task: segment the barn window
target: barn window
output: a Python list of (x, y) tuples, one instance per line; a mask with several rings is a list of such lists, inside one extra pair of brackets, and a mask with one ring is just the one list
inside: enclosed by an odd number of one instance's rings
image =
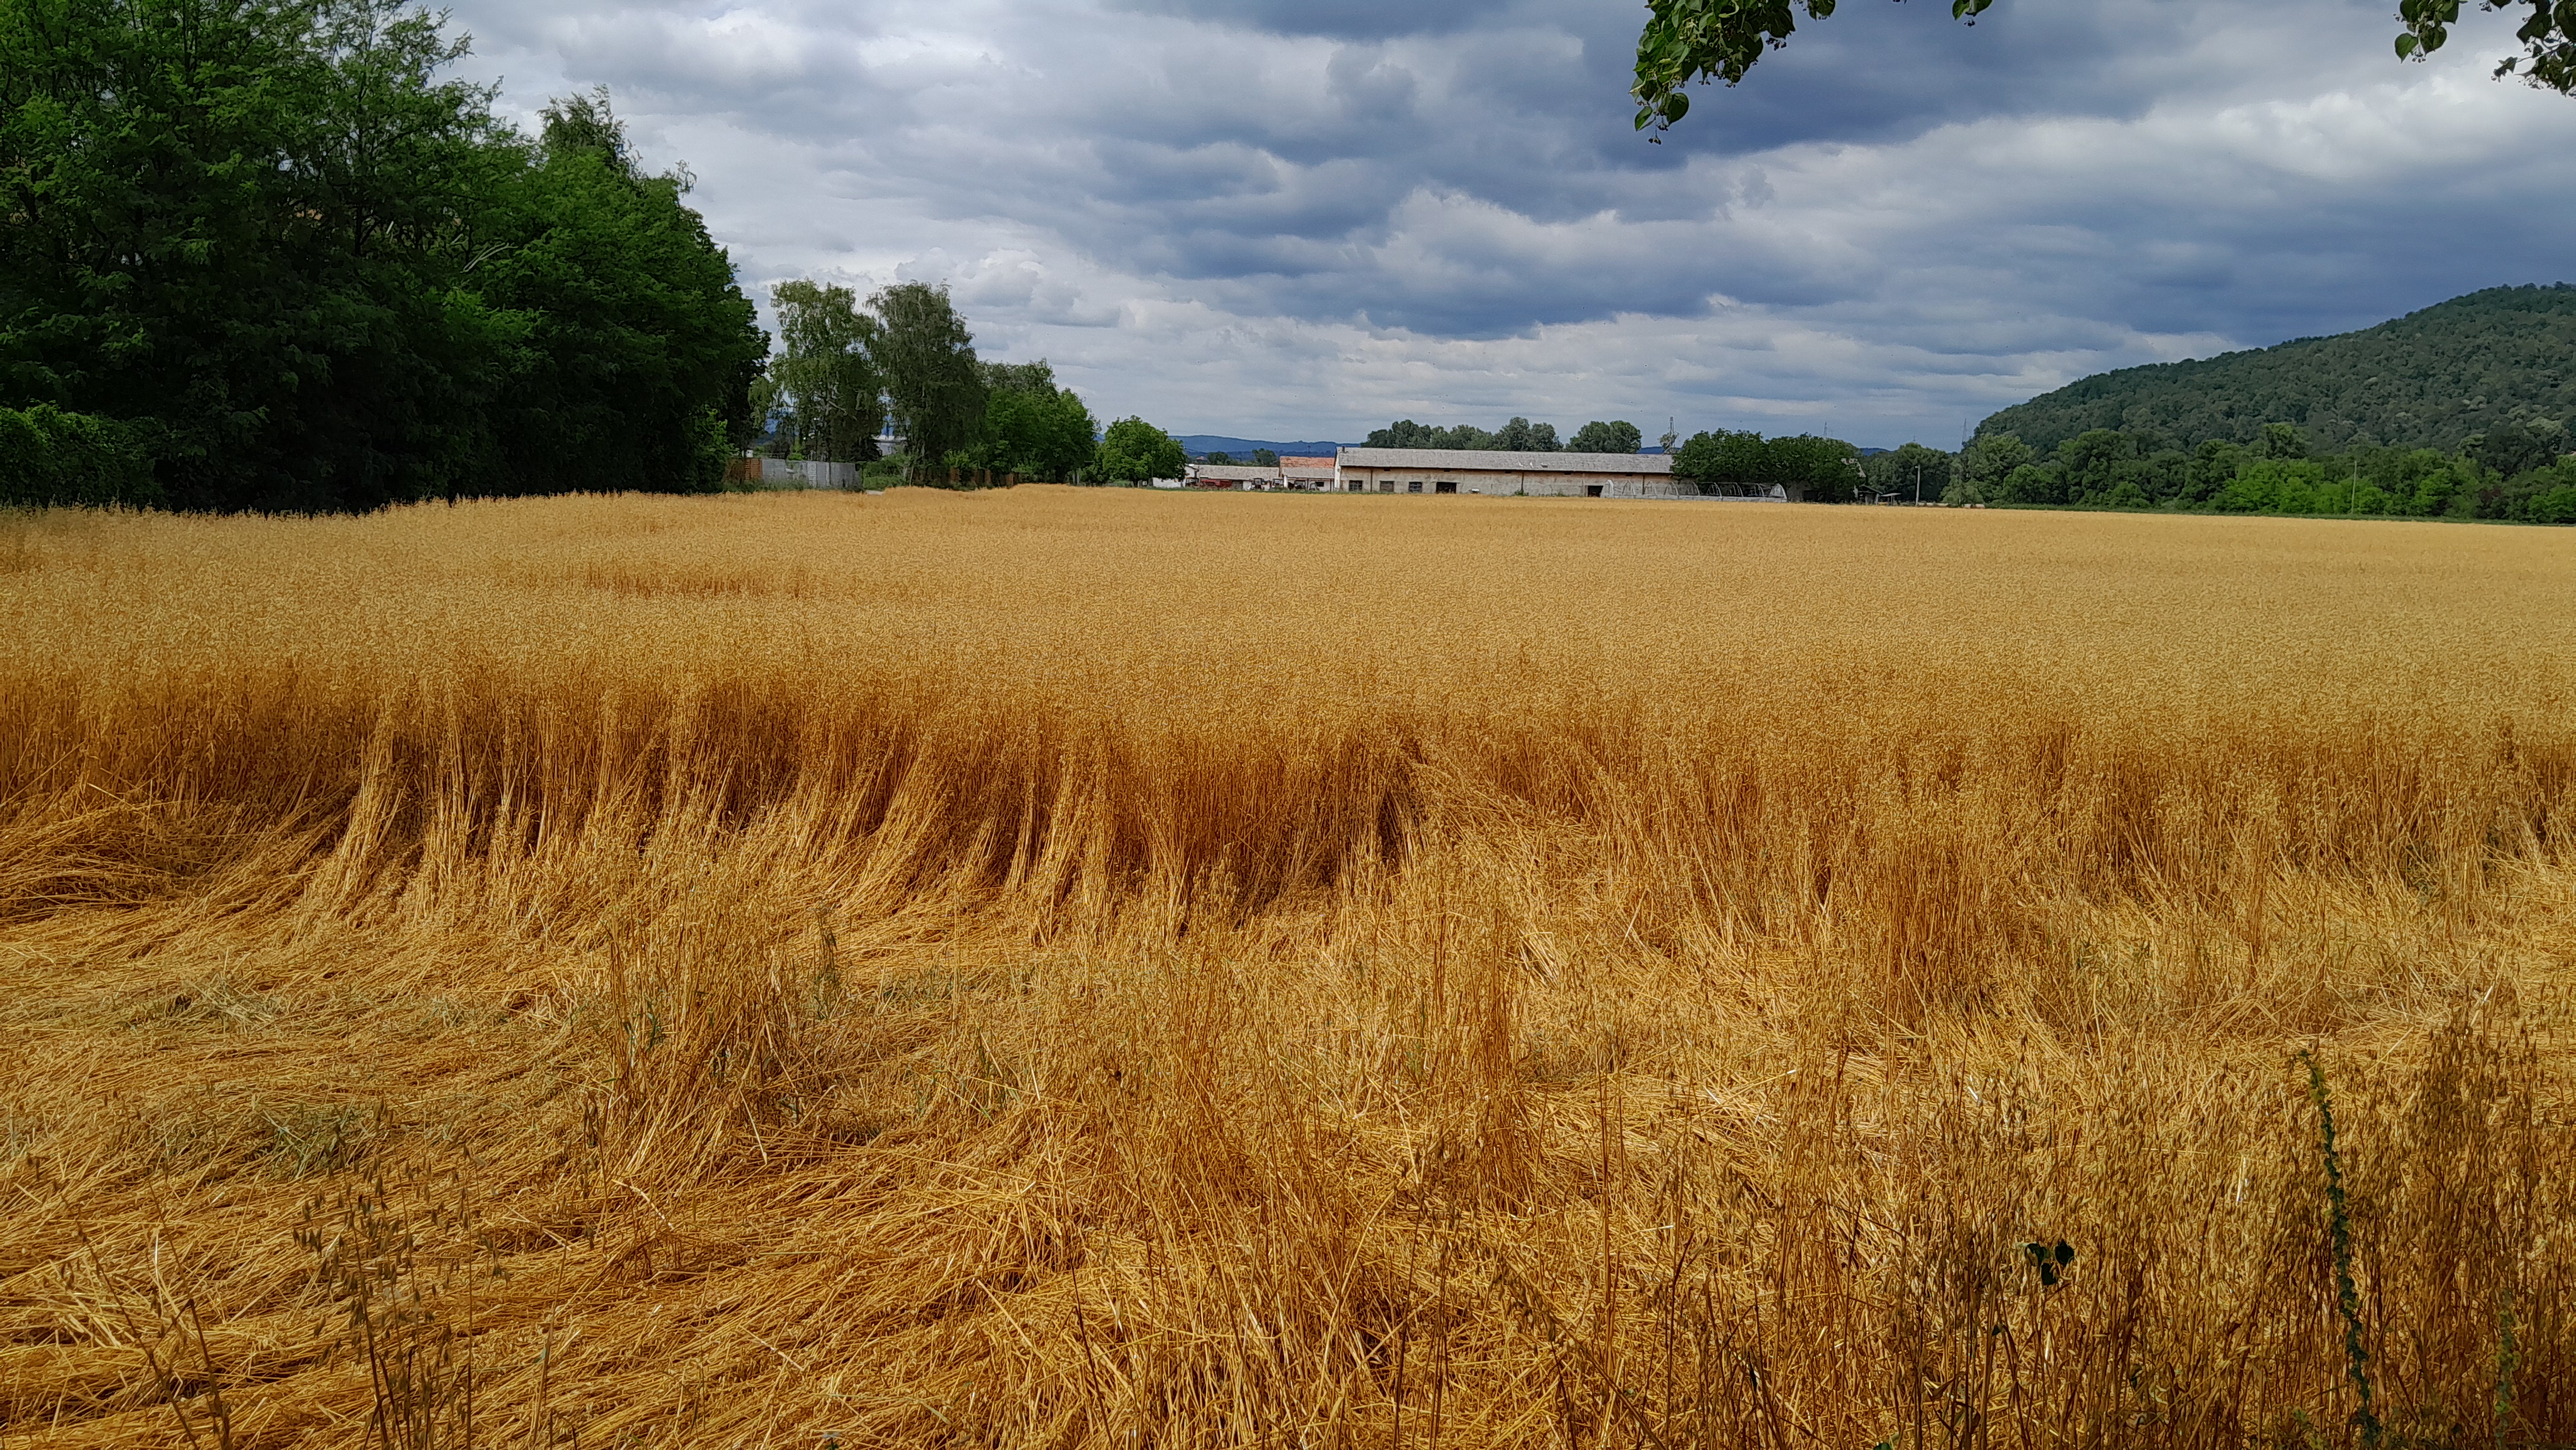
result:
[(1602, 485), (1585, 485), (1585, 495), (1589, 497), (1603, 497), (1604, 490)]
[(1441, 494), (1455, 494), (1458, 490), (1458, 484), (1454, 481), (1439, 481), (1434, 486), (1434, 492)]
[(1408, 483), (1407, 488), (1407, 492), (1412, 493), (1419, 493), (1423, 491), (1423, 481), (1419, 480), (1413, 480)]

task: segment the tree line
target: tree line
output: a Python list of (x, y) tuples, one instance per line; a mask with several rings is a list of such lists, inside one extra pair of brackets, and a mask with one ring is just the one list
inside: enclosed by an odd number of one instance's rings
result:
[(1750, 430), (1717, 430), (1695, 434), (1674, 453), (1672, 472), (1676, 480), (1697, 483), (1705, 493), (1744, 491), (1766, 494), (1775, 485), (1812, 502), (1848, 502), (1856, 497), (1865, 480), (1859, 448), (1842, 440), (1808, 434), (1769, 438)]
[(1698, 432), (1674, 451), (1673, 477), (1712, 493), (1764, 493), (1778, 485), (1811, 502), (1936, 502), (1953, 506), (2059, 506), (2237, 513), (2461, 518), (2556, 524), (2576, 523), (2576, 435), (2549, 420), (2510, 420), (2469, 438), (2457, 451), (2358, 444), (2326, 451), (2294, 424), (2266, 424), (2250, 445), (2209, 438), (2188, 449), (2155, 431), (2091, 429), (2043, 452), (2010, 432), (1984, 434), (1955, 454), (1916, 443), (1868, 454), (1844, 440), (1807, 435), (1766, 438), (1756, 431)]
[(2296, 424), (2267, 423), (2250, 445), (2209, 438), (2188, 449), (2155, 431), (2091, 429), (2043, 453), (2009, 431), (1973, 439), (1955, 459), (1956, 479), (1943, 497), (1951, 503), (2184, 509), (2244, 513), (2468, 518), (2556, 524), (2576, 523), (2576, 441), (2564, 426), (2547, 420), (2512, 420), (2472, 436), (2456, 451), (2356, 443), (2338, 451), (2321, 450)]
[[(871, 474), (944, 481), (950, 471), (986, 470), (1061, 481), (1091, 461), (1096, 428), (1081, 398), (1056, 384), (1048, 363), (1000, 364), (978, 359), (970, 332), (945, 287), (907, 281), (878, 289), (862, 306), (852, 288), (799, 279), (773, 287), (772, 302), (779, 326), (779, 349), (766, 375), (752, 386), (754, 406), (766, 425), (761, 440), (773, 454), (867, 464)], [(879, 436), (890, 428), (903, 440), (904, 455), (882, 459)]]
[(414, 499), (595, 489), (710, 490), (750, 426), (750, 390), (768, 346), (724, 252), (686, 201), (691, 174), (642, 164), (603, 91), (556, 99), (533, 137), (492, 115), (493, 91), (442, 78), (467, 46), (397, 0), (0, 0), (0, 413), (0, 502), (155, 505), (200, 510), (350, 511)]
[(1639, 453), (1644, 441), (1638, 426), (1626, 421), (1592, 421), (1560, 443), (1555, 425), (1515, 416), (1491, 432), (1466, 423), (1444, 428), (1402, 419), (1368, 434), (1363, 446), (1378, 448), (1433, 449), (1524, 452)]
[[(401, 0), (0, 0), (0, 450), (0, 503), (152, 506), (209, 511), (348, 512), (425, 499), (621, 490), (704, 492), (724, 487), (730, 460), (768, 440), (790, 451), (878, 464), (921, 481), (997, 476), (1124, 481), (1180, 474), (1178, 444), (1135, 418), (1102, 430), (1046, 365), (981, 362), (945, 288), (901, 282), (860, 301), (849, 289), (796, 280), (773, 290), (781, 344), (776, 358), (726, 253), (688, 202), (691, 172), (645, 165), (603, 89), (553, 99), (533, 136), (492, 114), (497, 91), (448, 77), (468, 44)], [(877, 461), (875, 439), (890, 422), (906, 441), (906, 458)]]
[[(1015, 478), (1056, 482), (1133, 483), (1180, 476), (1186, 462), (1179, 442), (1139, 418), (1122, 419), (1101, 430), (1081, 397), (1057, 383), (1049, 362), (1001, 363), (978, 359), (972, 333), (945, 286), (908, 281), (878, 289), (863, 302), (847, 287), (800, 278), (773, 287), (772, 302), (779, 324), (779, 349), (766, 374), (752, 385), (753, 412), (763, 421), (755, 444), (778, 456), (858, 463), (868, 478), (962, 487)], [(901, 452), (885, 455), (880, 436), (896, 439)]]

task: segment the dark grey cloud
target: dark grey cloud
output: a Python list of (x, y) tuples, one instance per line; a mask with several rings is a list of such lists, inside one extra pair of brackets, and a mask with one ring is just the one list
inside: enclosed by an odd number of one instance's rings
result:
[(592, 0), (465, 0), (456, 13), (522, 113), (570, 86), (610, 83), (648, 156), (692, 163), (707, 214), (756, 291), (787, 275), (949, 280), (993, 352), (1048, 356), (1101, 407), (1194, 431), (1325, 437), (1395, 415), (1680, 418), (1687, 425), (1834, 426), (1868, 443), (1954, 436), (1958, 422), (2090, 370), (2358, 326), (2482, 285), (2567, 277), (2576, 203), (2576, 102), (2489, 83), (2479, 50), (2509, 43), (2503, 29), (2471, 21), (2434, 65), (2394, 64), (2384, 0), (2004, 0), (1971, 30), (1935, 1), (1848, 5), (1730, 90), (1700, 89), (1690, 121), (1654, 146), (1634, 133), (1625, 96), (1639, 7), (1541, 0), (1392, 5), (1278, 0), (944, 0), (837, 7), (801, 0), (605, 7)]

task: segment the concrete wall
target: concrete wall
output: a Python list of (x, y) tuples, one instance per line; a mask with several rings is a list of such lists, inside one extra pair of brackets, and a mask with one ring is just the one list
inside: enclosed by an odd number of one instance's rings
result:
[[(1769, 495), (1704, 495), (1695, 483), (1675, 481), (1665, 474), (1569, 473), (1443, 469), (1370, 468), (1346, 465), (1339, 470), (1331, 486), (1334, 492), (1434, 494), (1440, 481), (1455, 483), (1455, 493), (1493, 496), (1586, 497), (1645, 499), (1699, 499), (1712, 502), (1797, 502), (1796, 490), (1775, 490)], [(1598, 496), (1588, 493), (1593, 486), (1602, 489)]]

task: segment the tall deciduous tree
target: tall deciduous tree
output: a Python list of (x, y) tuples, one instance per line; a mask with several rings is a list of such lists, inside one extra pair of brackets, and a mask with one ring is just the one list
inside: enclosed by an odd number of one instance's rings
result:
[(1489, 451), (1502, 447), (1498, 435), (1465, 423), (1444, 429), (1406, 419), (1367, 434), (1363, 447)]
[(485, 408), (500, 434), (499, 456), (487, 471), (462, 483), (461, 492), (525, 493), (622, 490), (711, 491), (719, 487), (732, 442), (749, 433), (751, 387), (769, 347), (749, 300), (736, 286), (731, 261), (683, 198), (694, 183), (684, 167), (655, 175), (642, 170), (602, 91), (560, 99), (546, 109), (543, 137), (501, 195), (487, 258), (471, 273), (486, 301), (525, 321), (527, 332), (514, 374)]
[(1718, 430), (1692, 435), (1674, 454), (1673, 477), (1707, 486), (1765, 489), (1777, 481), (1770, 452), (1760, 432)]
[(1963, 447), (1957, 459), (1956, 474), (1952, 486), (1944, 491), (1943, 502), (1955, 504), (1978, 504), (2000, 501), (1995, 495), (2004, 481), (2018, 470), (2035, 462), (2035, 452), (2019, 435), (2007, 432), (1978, 436)]
[(962, 466), (981, 428), (987, 394), (972, 344), (972, 335), (953, 305), (947, 287), (913, 282), (884, 287), (871, 297), (870, 304), (880, 323), (875, 356), (895, 418), (917, 477), (926, 470)]
[[(1786, 45), (1801, 12), (1818, 21), (1833, 14), (1837, 0), (1648, 0), (1650, 16), (1639, 37), (1632, 95), (1638, 104), (1635, 127), (1667, 129), (1689, 112), (1688, 84), (1712, 79), (1736, 85), (1765, 52)], [(2497, 76), (2520, 74), (2536, 86), (2576, 94), (2576, 7), (2565, 0), (2485, 0), (2482, 9), (2523, 14), (2517, 33), (2524, 51), (2499, 63)], [(2443, 46), (2460, 15), (2461, 0), (2401, 0), (2394, 46), (2397, 57), (2421, 59)], [(1971, 21), (1992, 7), (1993, 0), (1952, 0), (1953, 16)]]
[(603, 104), (559, 103), (539, 144), (492, 118), (489, 91), (441, 77), (465, 49), (399, 0), (0, 0), (0, 382), (0, 408), (99, 419), (106, 431), (54, 428), (63, 438), (115, 436), (151, 474), (145, 493), (189, 509), (348, 511), (422, 497), (574, 487), (713, 488), (720, 479), (726, 422), (740, 413), (764, 346), (724, 256), (680, 199), (687, 178), (641, 176)]
[(1573, 435), (1566, 445), (1568, 451), (1583, 453), (1636, 454), (1644, 442), (1638, 425), (1624, 421), (1596, 421), (1586, 424)]
[(1894, 495), (1907, 501), (1939, 502), (1950, 483), (1952, 459), (1948, 453), (1910, 441), (1899, 448), (1863, 459), (1864, 471), (1871, 488), (1879, 493)]
[(880, 455), (876, 439), (885, 421), (882, 385), (871, 352), (879, 331), (878, 319), (859, 309), (855, 293), (849, 288), (799, 279), (775, 285), (771, 298), (779, 323), (779, 350), (770, 370), (780, 394), (796, 414), (800, 447), (807, 456), (850, 462), (872, 461)]
[(982, 364), (987, 400), (979, 440), (973, 451), (974, 468), (1056, 482), (1068, 482), (1094, 461), (1096, 425), (1081, 399), (1070, 390), (1056, 386), (1050, 365), (1043, 360), (1025, 364)]
[(1848, 502), (1863, 479), (1856, 448), (1844, 441), (1804, 434), (1765, 440), (1757, 431), (1722, 431), (1697, 433), (1674, 454), (1674, 478), (1715, 487), (1788, 488), (1811, 502)]
[(1507, 421), (1495, 434), (1492, 446), (1499, 450), (1525, 452), (1554, 452), (1561, 450), (1554, 424), (1534, 423), (1525, 418), (1516, 416)]
[(223, 4), (210, 0), (6, 0), (0, 6), (0, 255), (0, 406), (43, 404), (112, 420), (152, 457), (169, 498), (185, 508), (357, 508), (448, 487), (490, 456), (490, 436), (443, 405), (485, 395), (525, 323), (448, 293), (467, 271), (454, 239), (474, 232), (495, 172), (507, 170), (484, 91), (431, 79), (460, 49), (394, 3)]
[(1188, 459), (1182, 445), (1168, 434), (1135, 416), (1111, 424), (1100, 442), (1093, 471), (1100, 481), (1134, 483), (1181, 477)]
[(1798, 491), (1809, 502), (1849, 502), (1863, 479), (1855, 446), (1840, 439), (1805, 434), (1769, 440), (1766, 446), (1774, 480)]

